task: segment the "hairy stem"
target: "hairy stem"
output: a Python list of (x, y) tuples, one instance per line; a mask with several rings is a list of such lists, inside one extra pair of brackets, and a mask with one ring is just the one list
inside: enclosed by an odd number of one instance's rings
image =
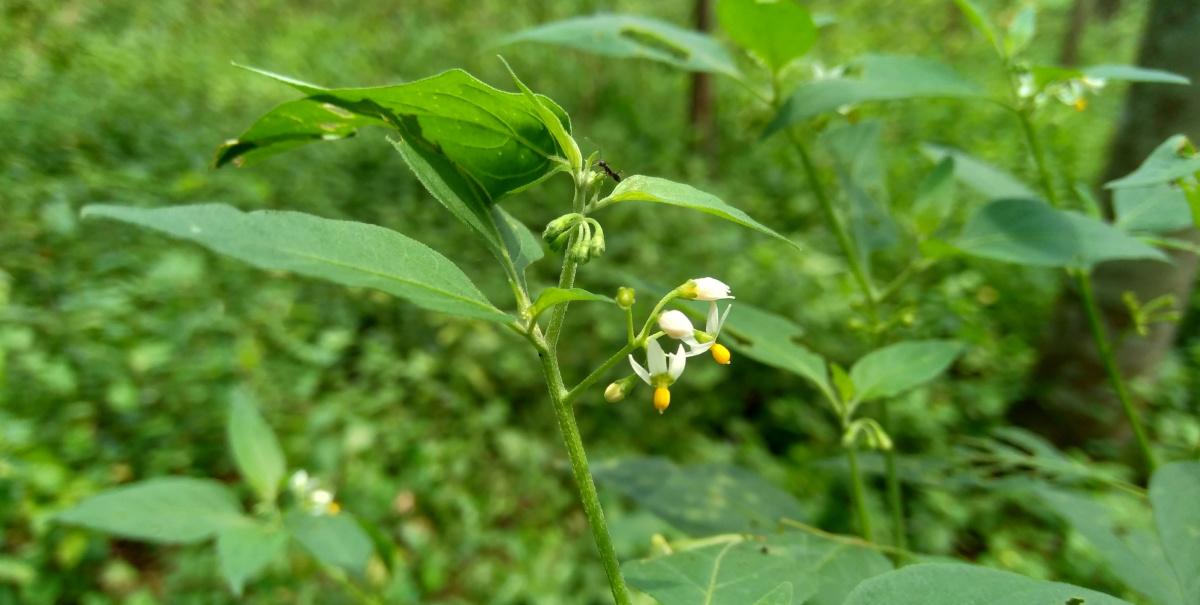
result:
[(1153, 474), (1157, 466), (1157, 460), (1148, 439), (1138, 412), (1128, 391), (1127, 385), (1117, 366), (1111, 345), (1095, 297), (1090, 274), (1084, 270), (1075, 271), (1080, 294), (1087, 316), (1090, 329), (1109, 381), (1117, 396), (1135, 436), (1140, 452), (1149, 474)]
[[(891, 517), (894, 546), (903, 550), (907, 550), (907, 539), (901, 487), (898, 475), (894, 448), (890, 448), (884, 451), (887, 496)], [(879, 405), (879, 421), (882, 426), (886, 427), (890, 425), (889, 403), (885, 401)]]

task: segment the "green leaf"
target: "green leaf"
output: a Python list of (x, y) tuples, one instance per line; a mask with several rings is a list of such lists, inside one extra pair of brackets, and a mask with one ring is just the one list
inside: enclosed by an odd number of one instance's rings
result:
[(782, 518), (801, 519), (804, 512), (796, 499), (755, 474), (735, 466), (720, 464), (707, 464), (678, 467), (666, 459), (649, 457), (619, 459), (602, 462), (592, 469), (598, 482), (625, 495), (683, 532), (696, 536), (730, 532), (743, 533), (761, 533), (776, 530)]
[(913, 565), (866, 580), (849, 595), (844, 605), (1131, 605), (1125, 601), (1108, 595), (1072, 585), (1035, 579), (1008, 572), (962, 564), (933, 563)]
[(247, 522), (234, 496), (224, 486), (212, 480), (178, 477), (152, 479), (120, 487), (89, 497), (70, 509), (56, 515), (58, 521), (79, 525), (129, 539), (163, 543), (195, 543), (209, 538), (224, 528)]
[(222, 529), (217, 536), (216, 550), (221, 572), (235, 595), (241, 596), (246, 582), (260, 574), (265, 568), (282, 554), (287, 544), (288, 535), (279, 528), (256, 523), (249, 523)]
[(251, 70), (289, 85), (308, 95), (307, 99), (282, 105), (267, 113), (238, 138), (227, 142), (218, 151), (217, 166), (233, 162), (243, 165), (310, 142), (347, 137), (363, 126), (378, 125), (398, 129), (413, 145), (418, 137), (457, 167), (493, 202), (533, 185), (562, 168), (561, 158), (569, 157), (540, 116), (545, 108), (559, 118), (562, 128), (569, 131), (569, 120), (563, 110), (546, 97), (506, 92), (492, 87), (461, 70), (451, 70), (425, 79), (390, 86), (334, 89), (320, 87), (262, 70)]
[(622, 180), (601, 204), (636, 201), (660, 203), (695, 210), (718, 217), (775, 238), (799, 249), (798, 244), (753, 219), (741, 210), (729, 205), (717, 197), (684, 184), (660, 178), (640, 175), (635, 175)]
[(532, 233), (526, 225), (499, 206), (494, 206), (492, 210), (492, 215), (499, 233), (501, 241), (508, 256), (512, 261), (524, 288), (525, 270), (532, 264), (544, 257), (541, 238)]
[(1039, 195), (1021, 181), (1004, 170), (960, 150), (935, 144), (923, 144), (921, 148), (924, 154), (936, 162), (940, 162), (946, 158), (952, 158), (954, 162), (954, 174), (957, 180), (989, 199), (1006, 198), (1035, 198)]
[(146, 227), (183, 239), (194, 241), (216, 252), (237, 258), (263, 269), (289, 271), (354, 287), (374, 288), (405, 299), (425, 308), (462, 316), (500, 322), (508, 322), (512, 318), (493, 306), (458, 267), (439, 253), (412, 239), (381, 227), (355, 222), (326, 219), (295, 212), (269, 211), (243, 212), (222, 203), (152, 209), (99, 205), (88, 206), (82, 211), (85, 217), (104, 217)]
[(1182, 190), (1171, 185), (1162, 184), (1148, 187), (1121, 187), (1113, 190), (1113, 204), (1116, 217), (1114, 226), (1126, 231), (1136, 231), (1154, 233), (1169, 233), (1185, 229), (1193, 224), (1193, 219), (1186, 195)]
[(955, 187), (954, 175), (956, 171), (956, 163), (953, 156), (946, 156), (937, 161), (936, 165), (922, 180), (915, 195), (912, 210), (912, 217), (918, 232), (924, 234), (932, 234), (943, 224), (953, 210)]
[(741, 0), (720, 0), (717, 6), (717, 18), (722, 29), (736, 44), (745, 49), (774, 72), (778, 73), (793, 61), (804, 55), (811, 49), (817, 38), (817, 28), (809, 11), (796, 2), (784, 1)]
[(615, 303), (613, 299), (606, 296), (595, 294), (581, 288), (564, 289), (556, 287), (549, 287), (542, 291), (530, 308), (531, 317), (536, 318), (543, 312), (556, 305), (574, 301), (593, 301)]
[(1005, 35), (1004, 45), (1007, 55), (1013, 56), (1024, 50), (1032, 40), (1036, 29), (1036, 11), (1033, 6), (1025, 6), (1013, 19)]
[(996, 49), (997, 53), (1001, 53), (1002, 49), (994, 26), (988, 16), (971, 0), (954, 0), (955, 3), (974, 29), (983, 35), (988, 42)]
[(770, 537), (767, 542), (770, 553), (788, 556), (796, 560), (817, 579), (817, 590), (810, 600), (805, 601), (805, 605), (842, 605), (847, 595), (865, 579), (893, 570), (890, 560), (877, 550), (862, 546), (856, 538), (846, 537), (831, 538), (800, 531), (789, 531), (782, 534)]
[(1195, 176), (1200, 170), (1200, 155), (1195, 152), (1186, 136), (1182, 135), (1174, 135), (1155, 148), (1135, 171), (1121, 178), (1109, 182), (1104, 187), (1112, 189), (1143, 187), (1173, 183), (1180, 179)]
[(1039, 498), (1091, 543), (1107, 564), (1110, 571), (1129, 587), (1141, 593), (1160, 605), (1184, 605), (1178, 581), (1169, 568), (1158, 540), (1148, 531), (1130, 525), (1127, 521), (1118, 518), (1092, 494), (1073, 492), (1041, 484), (1035, 491)]
[(1008, 199), (994, 201), (982, 208), (970, 218), (955, 246), (969, 255), (1020, 264), (1059, 267), (1089, 267), (1104, 261), (1122, 259), (1143, 259), (1168, 260), (1162, 252), (1106, 223), (1075, 212), (1057, 210), (1038, 200)]
[(285, 524), (289, 532), (311, 554), (322, 563), (359, 574), (363, 573), (374, 549), (370, 538), (351, 514), (343, 512), (335, 515), (313, 515), (298, 511), (291, 511), (285, 517)]
[(801, 328), (786, 318), (757, 308), (743, 302), (738, 302), (735, 312), (731, 312), (722, 330), (723, 341), (741, 354), (767, 365), (797, 374), (807, 379), (823, 393), (832, 402), (834, 398), (824, 358), (800, 344), (799, 340), (803, 333)]
[(227, 436), (236, 464), (242, 476), (252, 487), (263, 502), (275, 502), (279, 485), (286, 471), (285, 459), (275, 434), (260, 414), (248, 393), (239, 390), (232, 393)]
[(531, 42), (571, 48), (609, 57), (649, 59), (686, 70), (719, 73), (739, 78), (740, 74), (733, 59), (720, 43), (707, 35), (658, 20), (631, 15), (599, 14), (552, 22), (521, 31), (503, 38), (498, 44)]
[(760, 605), (804, 603), (815, 592), (817, 580), (794, 559), (763, 552), (763, 547), (756, 543), (733, 538), (730, 542), (687, 550), (651, 559), (628, 562), (622, 566), (622, 571), (630, 585), (652, 596), (663, 605)]
[(855, 387), (856, 396), (855, 401), (867, 401), (875, 399), (892, 397), (932, 380), (944, 372), (963, 351), (962, 342), (943, 340), (919, 340), (896, 343), (874, 351), (860, 358), (851, 368), (850, 377)]
[(789, 97), (766, 129), (763, 136), (767, 137), (798, 122), (851, 105), (870, 102), (946, 98), (986, 98), (985, 92), (976, 84), (964, 78), (948, 66), (932, 60), (917, 57), (880, 55), (868, 55), (854, 62), (862, 70), (859, 78), (848, 78), (817, 80), (800, 85)]
[(565, 161), (575, 174), (582, 170), (582, 155), (577, 143), (569, 133), (559, 116), (525, 85), (507, 62), (501, 59), (518, 88), (535, 111), (539, 119), (554, 138), (559, 148), (565, 155)]
[(1182, 85), (1189, 85), (1191, 80), (1181, 75), (1166, 71), (1127, 65), (1094, 65), (1079, 70), (1085, 75), (1094, 78), (1102, 78), (1108, 80), (1134, 82), (1159, 83)]
[(1153, 476), (1150, 487), (1150, 496), (1161, 541), (1168, 560), (1182, 586), (1185, 603), (1200, 603), (1200, 462), (1188, 461), (1164, 465)]

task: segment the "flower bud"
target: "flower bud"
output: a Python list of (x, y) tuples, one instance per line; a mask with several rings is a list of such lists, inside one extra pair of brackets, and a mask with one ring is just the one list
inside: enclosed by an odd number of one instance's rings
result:
[(683, 312), (676, 310), (669, 310), (659, 315), (658, 322), (660, 329), (669, 336), (676, 339), (681, 339), (692, 336), (695, 330), (691, 322)]
[(714, 278), (706, 277), (689, 280), (679, 290), (681, 297), (704, 301), (712, 301), (724, 299), (734, 298), (730, 293), (731, 289), (728, 285)]
[(616, 299), (617, 305), (623, 309), (630, 309), (635, 303), (635, 291), (633, 288), (625, 287), (620, 287), (617, 292)]
[(624, 399), (627, 394), (627, 389), (622, 381), (616, 381), (607, 386), (604, 392), (604, 396), (605, 400), (611, 403), (615, 403)]
[(542, 235), (543, 240), (555, 251), (561, 251), (569, 240), (574, 229), (584, 217), (577, 213), (570, 213), (556, 218), (546, 225)]

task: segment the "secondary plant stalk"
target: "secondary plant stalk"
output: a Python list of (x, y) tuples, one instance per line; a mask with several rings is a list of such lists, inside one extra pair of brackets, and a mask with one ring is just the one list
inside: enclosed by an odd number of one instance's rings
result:
[(865, 499), (865, 489), (858, 461), (856, 446), (850, 444), (845, 447), (851, 479), (852, 498), (854, 503), (858, 519), (859, 530), (863, 538), (869, 542), (874, 542), (872, 523)]
[[(1130, 395), (1125, 381), (1116, 362), (1094, 293), (1090, 269), (1084, 268), (1069, 271), (1076, 279), (1091, 333), (1108, 379), (1122, 406), (1125, 415), (1133, 432), (1142, 457), (1149, 473), (1153, 473), (1157, 466), (1157, 460), (1151, 447), (1142, 422)], [(1049, 202), (1054, 206), (1058, 206), (1059, 202), (1051, 179), (1048, 165), (1032, 123), (1026, 112), (1019, 111), (1018, 114), (1041, 178), (1041, 184)]]

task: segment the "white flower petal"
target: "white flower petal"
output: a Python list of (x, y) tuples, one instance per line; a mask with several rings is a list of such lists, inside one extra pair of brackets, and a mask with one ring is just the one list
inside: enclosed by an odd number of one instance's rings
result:
[[(717, 324), (716, 329), (713, 333), (714, 337), (719, 333), (723, 326), (732, 308), (732, 304), (729, 304), (726, 308)], [(715, 309), (715, 303), (714, 306)]]
[(734, 298), (730, 293), (731, 287), (721, 281), (711, 277), (704, 277), (691, 280), (695, 288), (695, 300), (710, 301), (723, 299)]
[(677, 352), (670, 356), (670, 365), (669, 374), (672, 380), (673, 381), (677, 380), (684, 371), (686, 364), (686, 357), (684, 345), (680, 344)]
[(715, 343), (715, 341), (711, 341), (704, 343), (700, 343), (694, 341), (695, 345), (689, 344), (689, 348), (686, 354), (687, 357), (693, 357), (704, 353), (710, 350)]
[(666, 356), (661, 346), (658, 344), (657, 339), (652, 339), (647, 342), (646, 348), (647, 350), (647, 362), (650, 375), (653, 376), (667, 372), (667, 363)]
[(660, 314), (658, 320), (658, 325), (662, 331), (673, 338), (680, 339), (691, 336), (695, 330), (689, 318), (682, 312), (678, 310), (669, 310)]
[(651, 385), (650, 375), (645, 368), (638, 363), (634, 358), (633, 355), (629, 355), (629, 361), (636, 375), (644, 381), (647, 385)]

